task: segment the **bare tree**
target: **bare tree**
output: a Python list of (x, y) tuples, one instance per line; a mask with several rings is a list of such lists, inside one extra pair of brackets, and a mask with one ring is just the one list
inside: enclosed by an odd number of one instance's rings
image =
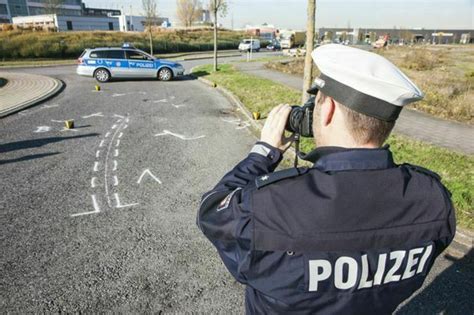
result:
[(308, 0), (307, 15), (307, 23), (306, 46), (306, 51), (304, 72), (304, 76), (303, 91), (302, 100), (303, 104), (308, 100), (310, 96), (307, 91), (311, 87), (314, 69), (314, 66), (311, 54), (312, 54), (314, 46), (315, 34), (315, 24), (316, 4), (316, 0)]
[(222, 18), (223, 17), (227, 14), (227, 10), (228, 6), (226, 0), (210, 0), (209, 5), (209, 10), (212, 12), (214, 20), (213, 25), (214, 23), (214, 71), (217, 71), (218, 66), (217, 53), (218, 35), (217, 30), (218, 32), (218, 20), (217, 18), (219, 14)]
[(64, 0), (47, 0), (43, 3), (45, 4), (44, 9), (45, 7), (45, 13), (48, 14), (58, 14), (60, 11), (61, 7), (64, 3)]
[(149, 40), (150, 50), (150, 54), (153, 55), (153, 35), (152, 33), (153, 29), (154, 24), (155, 25), (157, 17), (157, 4), (156, 0), (142, 0), (142, 6), (145, 13), (145, 25), (148, 30)]
[(202, 12), (202, 6), (200, 0), (176, 0), (177, 8), (177, 16), (180, 22), (186, 27), (191, 27), (193, 23), (198, 20)]

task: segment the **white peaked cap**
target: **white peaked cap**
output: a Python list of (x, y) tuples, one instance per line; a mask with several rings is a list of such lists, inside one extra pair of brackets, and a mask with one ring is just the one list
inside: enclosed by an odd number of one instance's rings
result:
[(404, 105), (423, 99), (424, 95), (420, 89), (398, 68), (382, 56), (363, 50), (336, 44), (328, 44), (315, 49), (312, 54), (312, 58), (321, 72), (321, 76), (315, 80), (314, 85), (307, 93), (316, 94), (320, 90), (340, 103), (360, 113), (386, 121), (393, 121), (397, 119)]

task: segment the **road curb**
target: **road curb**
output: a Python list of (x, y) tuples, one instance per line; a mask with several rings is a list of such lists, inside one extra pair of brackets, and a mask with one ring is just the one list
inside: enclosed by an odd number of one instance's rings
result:
[(0, 118), (2, 118), (22, 110), (29, 107), (36, 105), (49, 99), (55, 96), (61, 92), (65, 87), (65, 83), (58, 79), (50, 78), (56, 82), (53, 88), (42, 95), (11, 107), (0, 112)]
[[(472, 251), (474, 239), (474, 232), (468, 231), (458, 227), (455, 236), (451, 245), (445, 250), (449, 255), (457, 258), (461, 258), (465, 257), (473, 259), (474, 254)], [(194, 69), (193, 67), (191, 70), (191, 75), (197, 78), (197, 80), (212, 88), (214, 88), (227, 98), (234, 106), (236, 106), (243, 115), (248, 118), (253, 127), (259, 132), (263, 127), (262, 123), (254, 120), (250, 111), (245, 106), (233, 93), (211, 81), (201, 77), (197, 77), (192, 74)], [(296, 154), (292, 146), (287, 152), (294, 158)]]

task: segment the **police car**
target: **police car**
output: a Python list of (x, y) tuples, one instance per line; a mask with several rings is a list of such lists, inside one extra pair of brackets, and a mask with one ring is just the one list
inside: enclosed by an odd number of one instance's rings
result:
[(78, 59), (77, 74), (85, 76), (93, 77), (100, 82), (106, 82), (114, 78), (157, 78), (162, 81), (168, 81), (176, 77), (184, 74), (185, 69), (181, 64), (157, 58), (128, 44), (124, 44), (122, 47), (114, 48), (109, 47), (101, 48), (86, 49)]

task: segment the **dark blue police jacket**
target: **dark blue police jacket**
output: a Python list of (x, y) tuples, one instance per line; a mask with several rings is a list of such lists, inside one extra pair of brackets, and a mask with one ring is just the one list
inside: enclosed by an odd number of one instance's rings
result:
[(368, 149), (319, 148), (309, 154), (309, 160), (315, 163), (313, 168), (296, 168), (274, 172), (282, 157), (280, 151), (264, 143), (257, 143), (252, 152), (219, 182), (215, 188), (203, 196), (198, 216), (198, 226), (216, 248), (225, 265), (235, 279), (246, 285), (246, 310), (248, 314), (282, 313), (301, 314), (313, 313), (332, 314), (391, 314), (399, 304), (420, 288), (436, 258), (451, 242), (455, 233), (455, 217), (449, 191), (441, 184), (438, 175), (426, 169), (408, 164), (396, 165), (388, 148)]

